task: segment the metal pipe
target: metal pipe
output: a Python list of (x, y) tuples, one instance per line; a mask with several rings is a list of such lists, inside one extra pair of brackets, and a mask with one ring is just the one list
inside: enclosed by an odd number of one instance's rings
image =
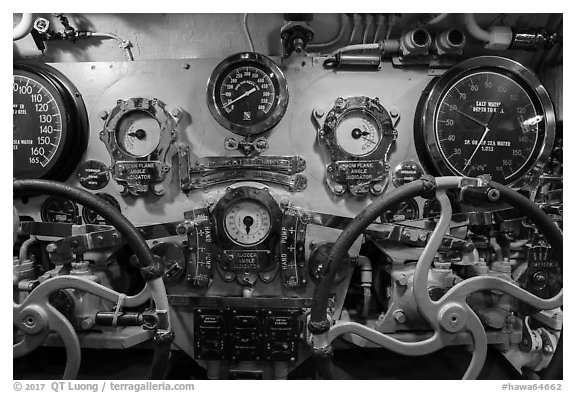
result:
[(491, 38), (491, 33), (481, 28), (476, 21), (474, 14), (470, 13), (466, 13), (468, 14), (464, 14), (464, 19), (465, 25), (469, 34), (473, 37), (478, 40), (486, 43), (490, 42)]
[(20, 263), (24, 263), (28, 258), (28, 251), (31, 245), (37, 242), (36, 236), (31, 236), (30, 238), (23, 242), (20, 248), (19, 253), (19, 259)]
[(33, 13), (22, 13), (22, 17), (20, 21), (17, 25), (13, 27), (13, 41), (19, 40), (23, 38), (30, 33), (33, 26)]
[(129, 40), (123, 40), (119, 37), (111, 33), (91, 32), (87, 32), (87, 37), (97, 38), (110, 39), (116, 40), (120, 43), (120, 47), (124, 49), (126, 53), (127, 60), (132, 61), (134, 60), (133, 55), (130, 48), (132, 45)]
[(339, 42), (343, 37), (347, 27), (350, 22), (349, 17), (345, 14), (341, 14), (341, 22), (339, 30), (336, 36), (332, 39), (328, 41), (323, 43), (309, 44), (307, 46), (308, 51), (320, 50), (331, 46)]

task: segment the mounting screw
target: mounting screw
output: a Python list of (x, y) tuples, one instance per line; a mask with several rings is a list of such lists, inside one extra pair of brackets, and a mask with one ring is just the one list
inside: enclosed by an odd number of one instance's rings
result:
[(488, 190), (487, 195), (487, 199), (491, 202), (495, 202), (499, 200), (500, 198), (500, 194), (499, 190), (492, 188)]
[(178, 118), (182, 115), (182, 109), (178, 107), (174, 108), (173, 107), (170, 111), (170, 113), (173, 117)]
[(401, 310), (396, 310), (398, 311), (394, 312), (394, 319), (399, 323), (405, 323), (406, 321), (406, 317), (403, 311)]
[(325, 113), (322, 109), (316, 109), (314, 113), (315, 113), (315, 116), (319, 117), (323, 117)]
[(405, 274), (400, 274), (396, 280), (399, 285), (406, 286), (408, 282), (408, 280)]
[(51, 253), (57, 250), (57, 245), (53, 243), (51, 243), (46, 246), (46, 251), (49, 253)]

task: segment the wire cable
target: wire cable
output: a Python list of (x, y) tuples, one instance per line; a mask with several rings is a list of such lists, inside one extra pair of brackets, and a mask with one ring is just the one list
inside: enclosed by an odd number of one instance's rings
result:
[(243, 25), (246, 36), (247, 37), (251, 53), (252, 52), (254, 52), (254, 46), (253, 41), (250, 34), (248, 27), (248, 13), (245, 13), (243, 17)]

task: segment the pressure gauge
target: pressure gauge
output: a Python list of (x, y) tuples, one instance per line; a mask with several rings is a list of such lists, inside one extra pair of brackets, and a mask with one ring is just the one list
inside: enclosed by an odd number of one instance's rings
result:
[(246, 52), (231, 56), (222, 61), (214, 70), (208, 83), (207, 94), (207, 100), (210, 111), (218, 123), (227, 129), (239, 135), (247, 136), (261, 133), (275, 126), (282, 119), (288, 104), (288, 92), (286, 79), (278, 66), (269, 58), (261, 54), (250, 52)]
[(479, 57), (464, 61), (448, 71), (441, 77), (432, 81), (422, 96), (415, 119), (415, 141), (419, 156), (428, 169), (438, 175), (453, 175), (474, 177), (487, 174), (495, 181), (520, 188), (532, 182), (540, 173), (551, 151), (555, 132), (555, 116), (550, 98), (534, 74), (519, 63), (506, 58), (494, 57)]

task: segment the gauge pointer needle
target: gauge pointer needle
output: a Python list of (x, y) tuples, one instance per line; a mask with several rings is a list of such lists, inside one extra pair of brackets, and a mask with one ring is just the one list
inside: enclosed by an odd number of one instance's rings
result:
[(247, 91), (233, 100), (225, 104), (222, 108), (225, 108), (230, 105), (245, 97), (249, 96), (257, 90), (254, 86), (253, 88)]
[(450, 109), (454, 111), (464, 117), (485, 128), (489, 127), (488, 126), (487, 124), (482, 122), (471, 116), (457, 109), (450, 106)]

